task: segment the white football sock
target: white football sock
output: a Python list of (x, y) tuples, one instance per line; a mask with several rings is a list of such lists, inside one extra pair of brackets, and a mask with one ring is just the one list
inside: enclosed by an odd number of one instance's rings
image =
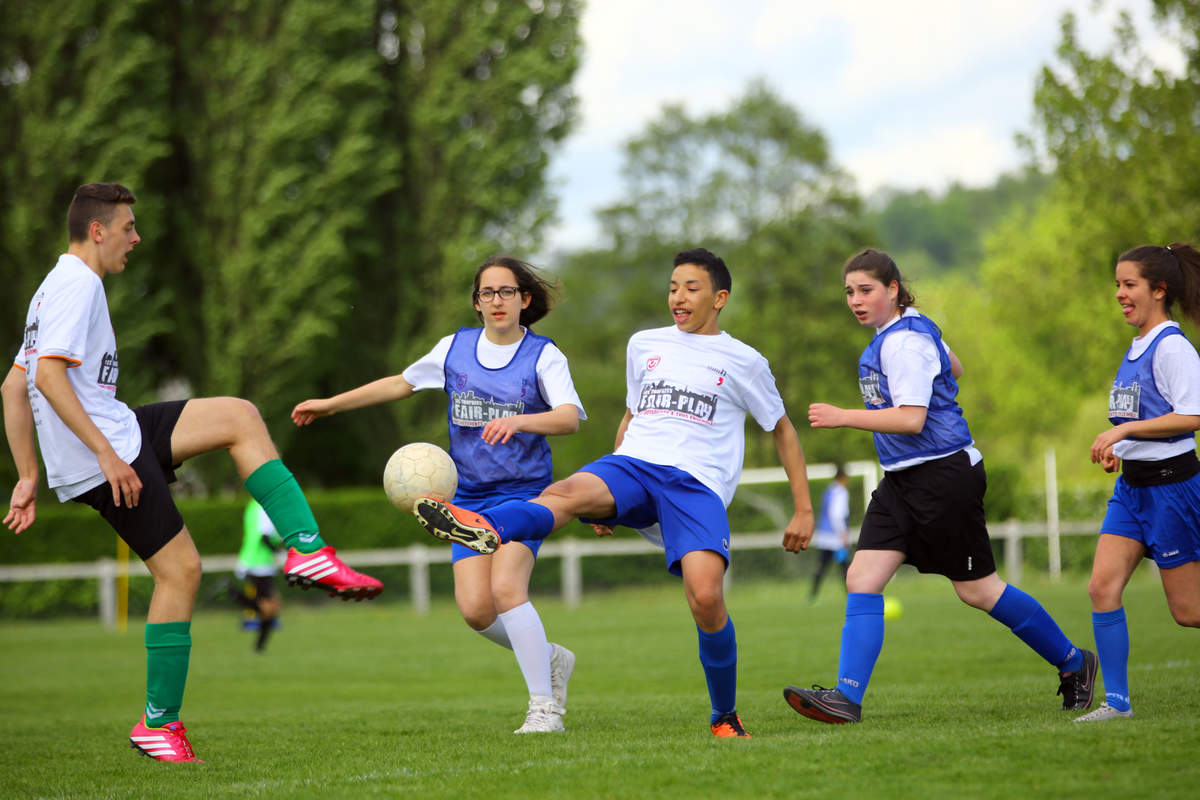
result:
[(498, 616), (495, 621), (485, 629), (476, 632), (485, 638), (512, 651), (513, 647), (503, 622)]
[(552, 696), (549, 656), (550, 650), (543, 624), (531, 602), (527, 602), (500, 614), (498, 622), (502, 622), (531, 695)]

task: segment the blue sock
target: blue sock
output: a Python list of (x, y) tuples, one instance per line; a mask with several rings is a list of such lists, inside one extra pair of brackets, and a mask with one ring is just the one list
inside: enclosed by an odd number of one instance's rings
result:
[(554, 513), (543, 505), (526, 501), (510, 500), (489, 509), (482, 515), (494, 526), (502, 541), (543, 539), (554, 530)]
[(1112, 707), (1120, 711), (1128, 711), (1131, 707), (1127, 671), (1130, 644), (1125, 612), (1122, 607), (1108, 612), (1093, 612), (1092, 617), (1094, 634), (1103, 682), (1106, 702)]
[(1082, 667), (1082, 656), (1036, 599), (1010, 584), (1005, 589), (989, 614), (1007, 627), (1033, 650), (1062, 673), (1076, 671)]
[(837, 687), (847, 698), (861, 705), (872, 672), (882, 648), (884, 638), (883, 595), (871, 593), (848, 593), (844, 624), (842, 635)]
[(737, 644), (732, 620), (728, 619), (725, 628), (715, 633), (707, 633), (697, 628), (699, 643), (699, 656), (704, 671), (712, 706), (711, 722), (715, 722), (722, 715), (736, 710)]

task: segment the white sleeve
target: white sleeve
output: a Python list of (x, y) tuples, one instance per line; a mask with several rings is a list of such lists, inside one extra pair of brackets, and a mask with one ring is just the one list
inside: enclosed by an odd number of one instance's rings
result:
[(933, 380), (941, 372), (941, 362), (931, 337), (915, 331), (903, 330), (890, 335), (885, 339), (880, 352), (882, 374), (887, 376), (893, 406), (898, 407), (902, 405), (928, 407), (932, 392)]
[(1200, 415), (1200, 356), (1192, 345), (1182, 336), (1171, 336), (1160, 342), (1156, 350), (1153, 363), (1154, 379), (1160, 393), (1171, 405), (1175, 413), (1187, 415)]
[(567, 404), (575, 405), (578, 410), (578, 418), (585, 421), (587, 417), (574, 385), (566, 356), (552, 343), (548, 343), (543, 349), (536, 366), (540, 391), (552, 409)]
[(269, 536), (269, 535), (278, 533), (274, 525), (266, 511), (260, 507), (258, 518), (258, 526), (260, 534)]
[(753, 373), (748, 377), (746, 391), (743, 400), (746, 410), (751, 414), (762, 429), (768, 432), (773, 431), (779, 421), (787, 413), (768, 363), (765, 358), (760, 358), (755, 366)]
[(57, 356), (82, 363), (87, 357), (88, 336), (92, 315), (97, 301), (103, 302), (103, 288), (84, 277), (67, 281), (57, 287), (53, 294), (45, 297), (38, 317), (38, 357)]
[(441, 339), (431, 351), (403, 371), (401, 376), (417, 391), (425, 389), (442, 389), (445, 385), (445, 377), (444, 366), (454, 335), (452, 334)]
[(637, 366), (638, 360), (635, 356), (634, 338), (631, 338), (627, 344), (626, 363), (626, 403), (627, 409), (635, 414), (640, 401), (640, 391), (641, 377)]

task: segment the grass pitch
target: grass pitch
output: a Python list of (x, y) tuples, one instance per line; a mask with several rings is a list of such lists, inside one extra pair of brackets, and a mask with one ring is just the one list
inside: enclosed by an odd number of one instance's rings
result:
[[(193, 624), (193, 653), (183, 717), (202, 765), (166, 765), (135, 755), (125, 739), (143, 704), (144, 654), (140, 622), (123, 635), (105, 631), (94, 620), (0, 624), (0, 788), (3, 797), (353, 797), (636, 798), (718, 796), (757, 797), (1193, 797), (1199, 780), (1197, 718), (1200, 714), (1200, 635), (1172, 622), (1156, 577), (1139, 571), (1125, 596), (1132, 637), (1131, 679), (1135, 718), (1106, 724), (1077, 726), (1059, 707), (1056, 674), (1002, 626), (959, 602), (944, 579), (902, 573), (888, 590), (903, 601), (904, 614), (887, 624), (886, 643), (868, 692), (861, 725), (827, 726), (799, 717), (781, 698), (784, 685), (834, 684), (844, 601), (836, 581), (827, 581), (821, 606), (809, 607), (806, 582), (736, 584), (728, 598), (740, 645), (739, 711), (752, 740), (714, 740), (707, 728), (709, 710), (693, 625), (679, 586), (588, 594), (581, 609), (568, 610), (553, 598), (536, 598), (550, 637), (578, 653), (564, 734), (514, 736), (528, 700), (512, 654), (467, 631), (450, 601), (436, 602), (429, 616), (415, 616), (405, 604), (335, 604), (315, 609), (284, 605), (283, 626), (264, 655), (252, 653), (252, 634), (240, 632), (237, 613), (200, 615)], [(1077, 643), (1092, 647), (1085, 579), (1078, 576), (1057, 583), (1025, 582)]]

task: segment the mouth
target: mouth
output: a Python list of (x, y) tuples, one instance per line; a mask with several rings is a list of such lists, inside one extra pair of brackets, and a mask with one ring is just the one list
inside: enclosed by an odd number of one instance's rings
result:
[(1121, 309), (1124, 316), (1128, 317), (1134, 312), (1135, 308), (1132, 304), (1121, 303)]
[(673, 317), (676, 323), (680, 324), (686, 321), (690, 317), (691, 313), (689, 310), (681, 308), (676, 308), (672, 310)]

